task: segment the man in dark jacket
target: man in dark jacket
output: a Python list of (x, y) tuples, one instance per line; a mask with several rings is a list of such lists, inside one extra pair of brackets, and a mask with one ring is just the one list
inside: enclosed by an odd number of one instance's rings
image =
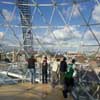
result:
[(63, 59), (60, 63), (60, 82), (63, 86), (64, 82), (64, 76), (67, 69), (67, 67), (66, 58), (64, 56)]
[(30, 56), (32, 57), (28, 59), (28, 68), (30, 72), (31, 76), (31, 83), (33, 84), (35, 82), (36, 74), (35, 64), (36, 60), (34, 57), (35, 56)]
[(48, 68), (47, 57), (44, 57), (44, 59), (42, 63), (42, 83), (47, 83), (48, 82), (47, 79), (47, 72)]

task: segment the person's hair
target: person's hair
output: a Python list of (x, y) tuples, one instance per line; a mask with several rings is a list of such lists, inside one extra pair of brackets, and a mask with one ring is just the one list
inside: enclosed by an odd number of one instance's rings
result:
[(72, 60), (73, 65), (76, 61), (75, 59), (72, 59)]
[(56, 58), (56, 61), (60, 61), (60, 59), (58, 58)]
[(45, 56), (44, 59), (47, 59), (47, 56)]
[(63, 61), (67, 60), (66, 59), (66, 57), (63, 57)]
[(34, 58), (34, 55), (31, 55), (31, 58)]

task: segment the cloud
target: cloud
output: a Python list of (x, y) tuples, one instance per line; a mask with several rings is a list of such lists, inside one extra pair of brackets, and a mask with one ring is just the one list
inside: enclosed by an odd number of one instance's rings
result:
[(11, 12), (6, 9), (2, 9), (2, 14), (7, 21), (9, 21), (9, 22), (13, 20), (13, 17), (10, 16), (12, 15)]
[[(95, 38), (92, 33), (88, 30), (85, 35), (84, 39), (89, 40), (87, 41), (91, 40), (95, 40)], [(99, 41), (100, 39), (100, 32), (95, 30), (93, 30), (93, 32), (97, 38)]]
[[(65, 26), (65, 27), (61, 29), (57, 29), (53, 31), (51, 31), (53, 32), (48, 35), (46, 36), (48, 37), (38, 36), (37, 36), (41, 43), (42, 45), (43, 43), (43, 47), (48, 48), (50, 48), (50, 51), (53, 47), (53, 49), (57, 49), (60, 50), (61, 49), (62, 50), (70, 48), (75, 48), (75, 49), (79, 47), (80, 43), (80, 41), (79, 43), (81, 35), (79, 31), (77, 31), (77, 29), (71, 26), (66, 27), (68, 26)], [(69, 27), (73, 32), (73, 34), (70, 32)], [(37, 44), (35, 45), (39, 45), (39, 43), (35, 42), (33, 42)], [(56, 36), (56, 40), (55, 38)]]
[[(66, 26), (62, 29), (61, 29), (53, 31), (53, 32), (57, 39), (62, 40), (67, 40), (78, 39), (82, 36), (80, 34), (74, 27), (70, 26)], [(70, 32), (73, 31), (73, 33)]]
[[(78, 5), (74, 5), (73, 8), (74, 12), (73, 10), (73, 16), (79, 16), (79, 12), (77, 8)], [(79, 7), (80, 7), (80, 6), (79, 5)]]
[[(46, 44), (42, 44), (45, 46), (43, 47), (48, 47), (49, 49), (49, 47), (57, 49), (63, 49), (61, 50), (65, 49), (69, 49), (68, 50), (70, 49), (70, 51), (72, 47), (73, 50), (78, 50), (81, 44), (87, 44), (94, 45), (92, 44), (97, 45), (97, 42), (92, 34), (89, 30), (87, 31), (84, 37), (84, 40), (82, 41), (81, 42), (82, 32), (77, 29), (77, 28), (70, 26), (67, 27), (66, 25), (63, 29), (58, 29), (53, 31), (53, 33), (59, 42), (60, 43), (57, 42), (53, 36), (52, 34), (52, 37), (49, 36), (45, 38), (41, 38), (40, 36), (41, 40), (42, 41)], [(99, 40), (100, 39), (100, 35), (99, 31), (95, 30), (93, 30), (93, 31), (98, 39)], [(73, 32), (73, 34), (70, 32), (69, 27)]]
[(99, 21), (100, 23), (100, 5), (96, 5), (93, 11), (92, 16), (94, 20), (98, 22)]
[(79, 12), (77, 8), (77, 6), (81, 7), (79, 5), (75, 5), (72, 7), (68, 7), (67, 9), (63, 8), (62, 12), (65, 17), (69, 17), (72, 12), (73, 9), (73, 16), (75, 17), (79, 16)]
[(0, 40), (3, 38), (4, 34), (3, 32), (0, 32)]
[[(37, 37), (41, 43), (42, 44), (46, 46), (47, 47), (48, 46), (52, 46), (50, 47), (55, 46), (59, 45), (57, 44), (62, 44), (64, 48), (66, 46), (74, 45), (74, 42), (76, 45), (75, 41), (78, 42), (80, 41), (78, 41), (81, 37), (81, 35), (79, 31), (77, 31), (77, 29), (71, 26), (66, 27), (68, 26), (65, 26), (65, 27), (61, 29), (57, 29), (53, 31), (50, 31), (53, 33), (49, 33), (46, 37), (41, 36), (37, 36)], [(34, 39), (34, 43), (37, 44), (39, 43), (37, 41), (35, 37)], [(70, 28), (73, 32), (72, 34), (70, 30)]]

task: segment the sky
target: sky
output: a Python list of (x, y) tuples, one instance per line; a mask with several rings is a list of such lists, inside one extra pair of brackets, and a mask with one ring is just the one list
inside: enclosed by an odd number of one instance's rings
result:
[[(87, 2), (79, 2), (85, 0), (75, 0), (80, 3), (77, 3), (76, 5), (71, 2), (74, 0), (35, 0), (36, 4), (37, 3), (40, 4), (44, 4), (49, 5), (47, 4), (52, 4), (52, 2), (56, 2), (57, 6), (56, 7), (52, 6), (40, 6), (37, 8), (32, 6), (30, 9), (31, 9), (31, 15), (33, 16), (32, 25), (34, 28), (35, 26), (38, 28), (32, 29), (32, 31), (34, 39), (34, 43), (33, 47), (36, 48), (40, 48), (41, 50), (41, 46), (40, 46), (42, 43), (43, 48), (51, 50), (66, 51), (73, 51), (86, 50), (86, 51), (90, 48), (90, 50), (95, 50), (95, 47), (86, 47), (84, 48), (80, 45), (98, 45), (98, 44), (100, 41), (100, 24), (99, 26), (100, 20), (100, 0), (87, 0)], [(20, 27), (13, 27), (16, 26), (21, 26), (21, 22), (20, 13), (18, 8), (15, 4), (11, 5), (12, 4), (7, 4), (7, 2), (13, 2), (13, 3), (17, 1), (15, 0), (0, 0), (0, 43), (3, 44), (8, 45), (19, 46), (19, 43), (18, 38), (21, 42), (23, 41), (23, 37), (22, 30)], [(34, 0), (30, 0), (30, 4), (32, 4), (34, 2)], [(90, 26), (88, 28), (87, 25), (86, 27), (87, 21)], [(43, 26), (48, 26), (50, 28), (43, 28)], [(37, 40), (38, 38), (41, 43), (40, 45)], [(62, 6), (58, 4), (67, 4), (63, 6)], [(17, 38), (14, 36), (14, 32), (16, 34)], [(7, 26), (8, 23), (10, 26), (10, 28), (8, 27)], [(94, 24), (98, 24), (99, 25), (94, 25)], [(6, 4), (3, 3), (5, 3), (6, 1)], [(41, 27), (42, 25), (42, 28), (39, 27)], [(34, 12), (35, 10), (35, 14)]]

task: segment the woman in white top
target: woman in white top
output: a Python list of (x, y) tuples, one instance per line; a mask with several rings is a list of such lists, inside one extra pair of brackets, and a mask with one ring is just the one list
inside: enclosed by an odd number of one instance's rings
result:
[(56, 85), (59, 79), (59, 75), (58, 72), (59, 74), (59, 69), (60, 59), (57, 59), (53, 62), (52, 67), (52, 85), (55, 86), (55, 83)]

